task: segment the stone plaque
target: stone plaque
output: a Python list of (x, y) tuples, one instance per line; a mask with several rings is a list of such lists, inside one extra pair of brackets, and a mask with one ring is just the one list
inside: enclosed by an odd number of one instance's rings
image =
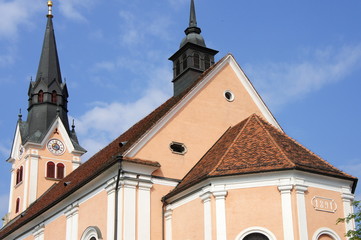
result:
[(332, 199), (318, 196), (314, 196), (312, 199), (312, 204), (315, 210), (329, 212), (333, 213), (336, 212), (337, 208), (337, 206), (336, 202)]

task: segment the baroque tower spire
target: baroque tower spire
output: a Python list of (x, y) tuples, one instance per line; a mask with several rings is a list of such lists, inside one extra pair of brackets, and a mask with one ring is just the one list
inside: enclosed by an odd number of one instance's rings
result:
[(197, 80), (200, 75), (212, 65), (214, 64), (214, 56), (219, 52), (217, 51), (206, 47), (205, 41), (201, 33), (201, 29), (197, 25), (196, 12), (195, 7), (194, 0), (191, 0), (190, 4), (190, 8), (189, 25), (184, 31), (186, 35), (181, 42), (179, 50), (168, 59), (173, 61), (173, 79), (172, 81), (174, 85), (174, 96), (177, 96), (190, 86)]
[(67, 112), (68, 93), (66, 83), (62, 82), (59, 59), (56, 44), (53, 24), (52, 1), (48, 1), (48, 8), (47, 21), (43, 44), (37, 73), (35, 81), (31, 81), (28, 92), (29, 100), (27, 124), (27, 133), (23, 136), (23, 140), (39, 143), (43, 139), (49, 128), (58, 116), (59, 116), (68, 133), (70, 133)]

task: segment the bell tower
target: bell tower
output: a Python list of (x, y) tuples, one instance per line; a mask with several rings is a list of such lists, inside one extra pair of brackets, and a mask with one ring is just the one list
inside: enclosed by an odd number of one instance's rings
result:
[(76, 135), (74, 123), (69, 128), (68, 115), (68, 92), (66, 83), (62, 81), (60, 67), (53, 26), (52, 1), (47, 2), (48, 8), (47, 21), (39, 65), (35, 81), (31, 81), (28, 92), (28, 113), (26, 121), (23, 122), (21, 112), (16, 127), (15, 135), (10, 156), (7, 161), (12, 164), (10, 192), (8, 213), (5, 218), (5, 222), (12, 219), (27, 209), (27, 207), (37, 199), (55, 183), (66, 176), (81, 164), (80, 157), (87, 151), (80, 146)]
[(179, 50), (169, 58), (173, 63), (173, 79), (172, 81), (174, 85), (174, 96), (177, 96), (190, 86), (204, 71), (214, 64), (214, 56), (219, 52), (217, 51), (206, 47), (205, 41), (201, 33), (201, 29), (197, 26), (196, 13), (195, 9), (194, 0), (191, 0), (190, 8), (190, 12), (189, 25), (186, 29), (185, 32), (186, 35), (182, 41)]

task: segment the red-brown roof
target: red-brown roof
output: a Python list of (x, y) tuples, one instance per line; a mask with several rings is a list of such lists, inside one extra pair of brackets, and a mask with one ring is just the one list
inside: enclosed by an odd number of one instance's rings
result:
[[(186, 94), (202, 81), (207, 74), (217, 65), (225, 59), (228, 55), (227, 55), (203, 73), (200, 76), (190, 87), (181, 94), (175, 97), (172, 97), (121, 135), (108, 145), (90, 158), (90, 159), (68, 175), (57, 184), (55, 184), (46, 192), (41, 196), (18, 217), (12, 220), (0, 230), (0, 239), (4, 238), (17, 229), (48, 210), (93, 179), (111, 166), (117, 162), (117, 156), (120, 156), (141, 138), (145, 134), (167, 113), (179, 102), (184, 98)], [(143, 160), (126, 158), (122, 160), (148, 165), (159, 166), (160, 163)], [(64, 187), (64, 182), (70, 182), (72, 183)], [(120, 147), (124, 141), (125, 142), (124, 146)]]
[(253, 114), (235, 126), (227, 130), (223, 136), (216, 143), (188, 173), (177, 187), (164, 198), (167, 199), (208, 178), (214, 177), (244, 174), (294, 169), (351, 180), (357, 182), (356, 178), (341, 171), (306, 148), (267, 122), (257, 115)]

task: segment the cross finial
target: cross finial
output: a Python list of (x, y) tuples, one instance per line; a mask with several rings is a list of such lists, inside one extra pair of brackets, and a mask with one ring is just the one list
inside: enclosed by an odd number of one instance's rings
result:
[(18, 117), (18, 121), (22, 121), (22, 116), (21, 109), (20, 107)]

